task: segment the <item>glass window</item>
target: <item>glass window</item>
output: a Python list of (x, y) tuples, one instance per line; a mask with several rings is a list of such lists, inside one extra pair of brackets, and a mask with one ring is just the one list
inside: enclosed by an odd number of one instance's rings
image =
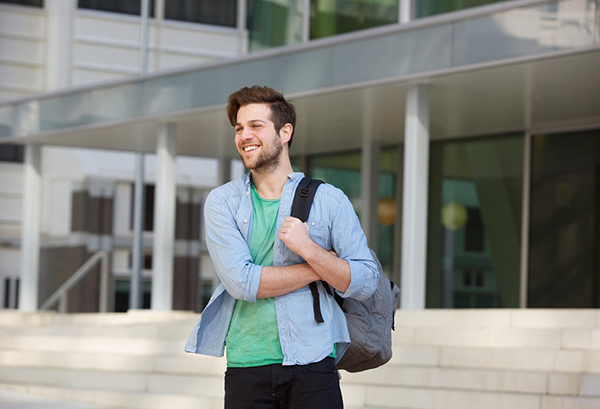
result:
[(464, 141), (432, 143), (430, 153), (427, 280), (427, 307), (432, 308), (480, 308), (519, 307), (520, 294), (521, 220), (523, 169), (523, 136), (506, 136)]
[(302, 42), (303, 38), (303, 0), (248, 0), (247, 11), (247, 27), (249, 31), (249, 45), (250, 51), (257, 51), (272, 47), (296, 44)]
[(310, 38), (315, 39), (365, 29), (398, 22), (398, 0), (312, 0), (311, 5), (310, 28)]
[(532, 158), (528, 298), (528, 308), (598, 308), (600, 304), (599, 284), (600, 280), (600, 130), (556, 135), (534, 135), (532, 142)]
[(0, 3), (4, 3), (21, 5), (39, 7), (44, 7), (44, 1), (42, 0), (0, 0)]
[[(94, 10), (137, 15), (141, 14), (141, 0), (78, 0), (78, 7), (84, 9), (90, 9)], [(154, 17), (154, 0), (150, 0), (150, 17)]]
[[(145, 185), (144, 194), (144, 204), (145, 208), (144, 215), (144, 231), (153, 231), (154, 213), (155, 191), (155, 185)], [(134, 226), (134, 217), (135, 195), (135, 184), (131, 184), (131, 189), (130, 224), (130, 229), (133, 230)]]
[[(114, 312), (127, 312), (129, 309), (130, 285), (130, 279), (119, 279), (114, 281), (114, 289), (115, 293), (114, 298)], [(152, 284), (151, 281), (143, 281), (142, 308), (145, 309), (150, 309), (151, 297), (151, 288)]]
[(0, 144), (0, 161), (15, 162), (23, 163), (24, 159), (24, 146), (20, 145)]
[(199, 23), (233, 27), (237, 27), (237, 0), (221, 0), (217, 1), (211, 0), (166, 0), (165, 5), (165, 18), (167, 19)]
[(455, 11), (501, 2), (509, 1), (511, 0), (414, 0), (414, 18), (420, 18)]
[[(397, 147), (382, 150), (380, 154), (378, 220), (378, 243), (376, 251), (386, 275), (399, 283), (399, 269), (393, 266), (399, 266), (399, 260), (393, 259), (400, 251), (394, 239), (395, 229), (399, 228), (399, 221), (396, 214), (397, 199), (396, 195), (398, 172), (398, 161), (399, 151)], [(323, 180), (343, 190), (350, 200), (359, 218), (361, 217), (361, 156), (359, 152), (355, 153), (313, 156), (309, 158), (309, 176)]]

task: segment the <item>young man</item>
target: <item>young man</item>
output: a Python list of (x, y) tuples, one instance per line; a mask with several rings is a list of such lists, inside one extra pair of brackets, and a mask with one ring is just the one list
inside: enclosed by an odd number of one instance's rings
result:
[(308, 284), (318, 280), (327, 281), (342, 297), (367, 298), (376, 290), (378, 274), (357, 217), (349, 200), (339, 189), (327, 184), (321, 185), (317, 191), (307, 223), (289, 216), (295, 191), (303, 175), (293, 172), (289, 157), (295, 122), (295, 109), (278, 91), (265, 87), (242, 88), (230, 96), (227, 111), (231, 124), (235, 127), (235, 146), (249, 173), (212, 191), (205, 202), (206, 241), (214, 267), (222, 283), (216, 290), (186, 345), (186, 351), (222, 357), (226, 344), (228, 370), (225, 375), (225, 409), (259, 408), (343, 408), (336, 362), (343, 355), (350, 341), (344, 314), (333, 298), (326, 293), (322, 283), (317, 284), (324, 323), (317, 323), (314, 317), (312, 296)]

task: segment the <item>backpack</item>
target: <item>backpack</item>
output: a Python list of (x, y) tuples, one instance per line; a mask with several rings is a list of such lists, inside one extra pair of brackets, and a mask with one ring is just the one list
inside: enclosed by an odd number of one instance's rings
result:
[[(351, 298), (343, 298), (330, 289), (329, 283), (321, 282), (329, 295), (333, 296), (345, 315), (351, 340), (351, 344), (337, 364), (337, 369), (343, 369), (349, 372), (358, 372), (378, 367), (388, 362), (392, 356), (392, 330), (394, 330), (394, 318), (399, 298), (399, 289), (396, 284), (384, 277), (383, 269), (374, 251), (370, 250), (373, 258), (377, 264), (379, 273), (379, 282), (375, 293), (365, 301), (361, 301)], [(292, 206), (291, 215), (306, 223), (317, 188), (324, 182), (306, 177), (300, 183), (296, 190)], [(317, 323), (323, 323), (320, 307), (319, 296), (316, 281), (309, 285), (312, 294), (314, 315)]]

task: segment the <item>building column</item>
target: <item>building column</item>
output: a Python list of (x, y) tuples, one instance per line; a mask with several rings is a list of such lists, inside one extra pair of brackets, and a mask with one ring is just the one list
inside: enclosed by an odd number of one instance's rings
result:
[(21, 255), (21, 279), (19, 299), (19, 310), (25, 312), (38, 311), (39, 264), (41, 219), (42, 187), (41, 166), (41, 146), (37, 144), (26, 145), (24, 167), (24, 188), (22, 212)]
[(173, 304), (173, 274), (175, 230), (176, 194), (175, 167), (176, 155), (176, 125), (172, 123), (161, 124), (157, 142), (157, 163), (155, 195), (154, 236), (151, 308), (156, 311), (171, 311)]
[(373, 135), (375, 131), (374, 115), (373, 112), (375, 103), (371, 90), (366, 90), (363, 99), (362, 128), (361, 167), (361, 225), (366, 236), (369, 247), (376, 251), (378, 246), (378, 213), (379, 191), (379, 166), (380, 146), (378, 142), (374, 141)]
[(72, 54), (72, 38), (74, 15), (77, 5), (76, 0), (46, 0), (46, 7), (49, 16), (48, 21), (48, 44), (47, 53), (48, 57), (47, 80), (47, 90), (63, 89), (70, 86)]
[(218, 162), (217, 185), (219, 186), (229, 182), (232, 176), (231, 172), (231, 168), (232, 162), (229, 158), (218, 158)]
[(402, 230), (402, 244), (401, 309), (425, 309), (425, 295), (427, 244), (428, 177), (429, 159), (429, 94), (428, 85), (422, 84), (409, 85), (406, 99), (405, 132), (403, 207)]

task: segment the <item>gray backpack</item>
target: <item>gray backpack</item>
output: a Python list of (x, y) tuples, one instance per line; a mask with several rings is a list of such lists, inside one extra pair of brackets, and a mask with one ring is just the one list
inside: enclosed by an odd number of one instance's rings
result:
[[(378, 367), (388, 362), (392, 356), (392, 330), (394, 330), (394, 318), (399, 298), (399, 288), (391, 281), (384, 277), (384, 272), (375, 252), (371, 250), (372, 255), (378, 266), (379, 276), (379, 282), (376, 291), (369, 299), (362, 301), (351, 298), (343, 298), (334, 292), (327, 283), (322, 282), (328, 294), (334, 297), (344, 312), (346, 317), (351, 340), (351, 344), (337, 364), (338, 369), (343, 369), (349, 372), (358, 372)], [(299, 218), (303, 223), (307, 220), (315, 193), (322, 181), (308, 178), (304, 178), (297, 188), (292, 206), (291, 216)], [(316, 281), (309, 285), (313, 298), (313, 307), (315, 319), (318, 323), (322, 323), (323, 319), (321, 314), (319, 296)]]

